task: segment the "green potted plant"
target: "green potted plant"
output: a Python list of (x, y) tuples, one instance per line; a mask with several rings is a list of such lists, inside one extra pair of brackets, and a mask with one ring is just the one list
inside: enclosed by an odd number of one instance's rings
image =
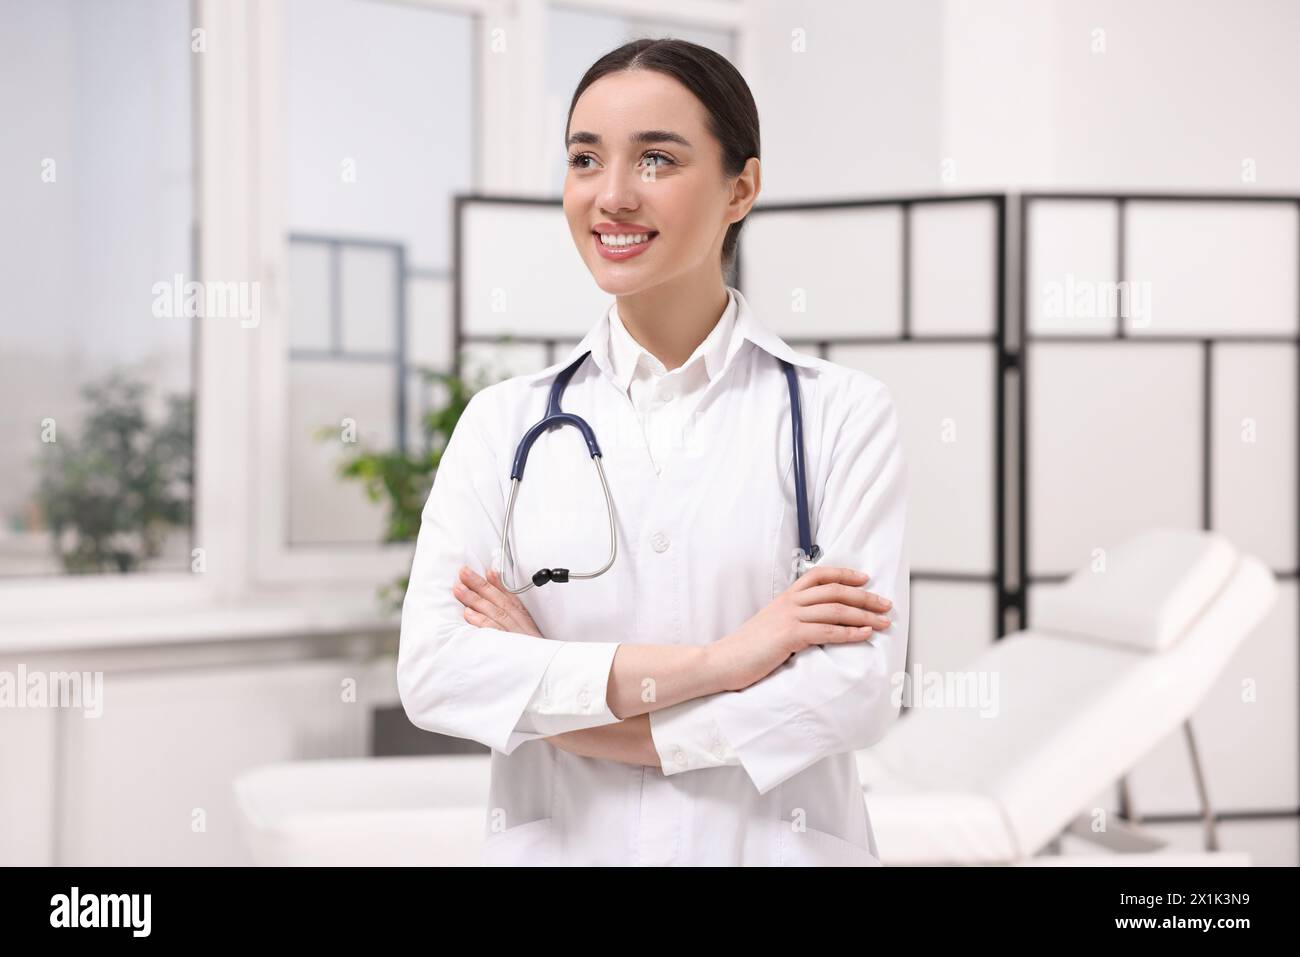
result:
[(52, 547), (68, 573), (130, 572), (161, 553), (168, 532), (191, 527), (193, 488), (193, 402), (190, 396), (170, 395), (162, 422), (151, 422), (145, 410), (146, 386), (116, 372), (80, 390), (90, 409), (78, 438), (61, 429), (47, 446), (38, 462), (41, 476), (36, 500), (52, 535)]
[[(378, 451), (363, 448), (345, 458), (339, 467), (339, 475), (347, 480), (360, 481), (369, 500), (386, 504), (384, 543), (414, 541), (418, 535), (422, 511), (447, 442), (473, 394), (493, 381), (495, 377), (480, 369), (471, 383), (451, 373), (424, 371), (425, 382), (444, 384), (447, 397), (442, 404), (427, 411), (421, 418), (421, 441), (407, 450)], [(391, 611), (400, 608), (409, 582), (409, 576), (404, 576), (380, 589), (380, 598)], [(320, 439), (335, 439), (338, 433), (336, 427), (324, 427), (316, 433)]]

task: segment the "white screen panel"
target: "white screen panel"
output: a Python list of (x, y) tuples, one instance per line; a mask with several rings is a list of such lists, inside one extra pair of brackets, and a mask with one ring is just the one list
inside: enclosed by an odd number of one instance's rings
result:
[(1130, 202), (1127, 207), (1126, 280), (1134, 284), (1135, 294), (1149, 298), (1149, 320), (1143, 323), (1132, 317), (1125, 323), (1132, 335), (1205, 334), (1297, 334), (1297, 206), (1293, 203), (1243, 202)]
[(1221, 344), (1214, 347), (1213, 392), (1212, 525), (1240, 547), (1251, 551), (1276, 570), (1296, 570), (1297, 564), (1296, 464), (1298, 424), (1296, 419), (1297, 371), (1296, 346)]
[(603, 316), (615, 298), (598, 287), (582, 256), (576, 248), (560, 204), (467, 203), (463, 208), (462, 329), (466, 335), (526, 334), (545, 337), (571, 335), (580, 339)]
[(1201, 348), (1191, 345), (1058, 344), (1040, 343), (1028, 347), (1028, 494), (1029, 570), (1032, 575), (1068, 573), (1088, 560), (1093, 549), (1118, 542), (1154, 525), (1201, 528), (1202, 462), (1201, 408), (1203, 384)]
[(448, 371), (452, 365), (453, 333), (452, 302), (452, 285), (449, 278), (420, 276), (411, 276), (407, 284), (407, 362)]
[(1025, 290), (1028, 329), (1031, 334), (1108, 335), (1116, 330), (1118, 310), (1112, 307), (1117, 279), (1117, 205), (1111, 201), (1031, 200), (1027, 208), (1027, 278)]
[(740, 241), (742, 291), (758, 314), (783, 338), (795, 339), (874, 335), (897, 335), (901, 333), (901, 210), (896, 206), (750, 214)]
[(993, 468), (995, 459), (994, 354), (991, 346), (952, 344), (885, 344), (877, 346), (833, 346), (828, 354), (831, 361), (862, 370), (881, 380), (890, 389), (899, 415), (909, 485), (908, 540), (912, 566), (932, 572), (992, 573), (995, 561)]
[(911, 587), (912, 602), (908, 652), (908, 670), (915, 689), (919, 675), (922, 683), (926, 672), (967, 670), (978, 656), (988, 649), (996, 638), (994, 631), (996, 592), (994, 584), (914, 580)]
[[(464, 372), (471, 381), (477, 382), (476, 376), (481, 374), (488, 382), (496, 382), (513, 376), (531, 374), (539, 371), (548, 365), (545, 345), (533, 343), (489, 343), (466, 343), (461, 350), (465, 360)], [(565, 353), (557, 347), (556, 362)]]
[(996, 331), (997, 259), (996, 209), (992, 203), (985, 201), (922, 203), (911, 207), (911, 327), (915, 335), (939, 334), (993, 335)]

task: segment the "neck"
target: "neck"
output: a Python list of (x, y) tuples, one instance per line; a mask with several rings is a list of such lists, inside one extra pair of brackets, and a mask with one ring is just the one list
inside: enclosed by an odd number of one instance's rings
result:
[(716, 326), (728, 304), (728, 292), (718, 273), (705, 277), (684, 277), (631, 294), (617, 296), (618, 315), (630, 335), (669, 370), (680, 368)]

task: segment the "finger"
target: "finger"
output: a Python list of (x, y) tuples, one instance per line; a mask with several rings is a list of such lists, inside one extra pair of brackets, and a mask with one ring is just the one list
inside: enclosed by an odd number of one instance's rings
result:
[(506, 599), (507, 593), (494, 587), (491, 583), (467, 567), (462, 567), (460, 574), (460, 581), (461, 587), (467, 589), (504, 612), (510, 611), (510, 606)]
[(515, 630), (531, 634), (536, 632), (535, 622), (522, 601), (508, 590), (501, 581), (499, 571), (489, 568), (487, 580), (479, 577), (478, 592), (494, 605), (504, 610)]
[(470, 569), (464, 568), (461, 578), (466, 584), (485, 599), (515, 618), (528, 617), (527, 610), (520, 600), (505, 587), (495, 569), (489, 569), (487, 578), (478, 575)]
[(500, 573), (497, 569), (493, 568), (488, 571), (488, 583), (500, 594), (502, 601), (517, 612), (527, 614), (527, 610), (518, 596), (508, 590), (501, 578)]
[(797, 595), (795, 600), (798, 604), (807, 605), (819, 602), (840, 602), (850, 604), (877, 612), (887, 612), (894, 605), (889, 599), (856, 586), (840, 584), (827, 584), (804, 590)]
[(464, 608), (464, 616), (467, 622), (478, 627), (502, 630), (510, 630), (502, 626), (501, 623), (494, 621), (475, 611), (469, 608)]
[(825, 623), (845, 625), (857, 627), (865, 626), (877, 630), (885, 630), (893, 624), (888, 617), (876, 614), (857, 606), (832, 602), (813, 605), (803, 608), (799, 613), (800, 620), (807, 623)]
[(476, 592), (460, 584), (453, 586), (453, 593), (466, 607), (478, 612), (481, 616), (494, 622), (505, 630), (509, 630), (509, 617), (505, 610), (500, 608)]
[(843, 582), (858, 585), (864, 584), (871, 577), (866, 573), (853, 569), (837, 566), (823, 566), (819, 565), (813, 567), (795, 582), (795, 586), (800, 590), (834, 582)]
[(807, 606), (821, 602), (838, 602), (878, 611), (886, 611), (889, 606), (881, 607), (881, 599), (862, 588), (855, 585), (839, 583), (829, 583), (802, 590), (793, 598), (796, 604)]
[(801, 626), (800, 635), (807, 644), (848, 643), (865, 641), (872, 637), (874, 633), (871, 628), (827, 623), (809, 623)]

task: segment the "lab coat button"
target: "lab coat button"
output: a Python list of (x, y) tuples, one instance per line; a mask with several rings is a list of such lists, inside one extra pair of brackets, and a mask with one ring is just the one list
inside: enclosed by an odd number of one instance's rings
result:
[(667, 536), (661, 532), (657, 532), (651, 539), (652, 546), (656, 552), (663, 553), (669, 546), (670, 542)]
[(591, 698), (589, 693), (585, 690), (583, 690), (578, 697), (579, 704), (584, 708), (589, 705)]
[(677, 765), (681, 766), (686, 764), (686, 757), (683, 751), (678, 747), (674, 752), (674, 760)]

